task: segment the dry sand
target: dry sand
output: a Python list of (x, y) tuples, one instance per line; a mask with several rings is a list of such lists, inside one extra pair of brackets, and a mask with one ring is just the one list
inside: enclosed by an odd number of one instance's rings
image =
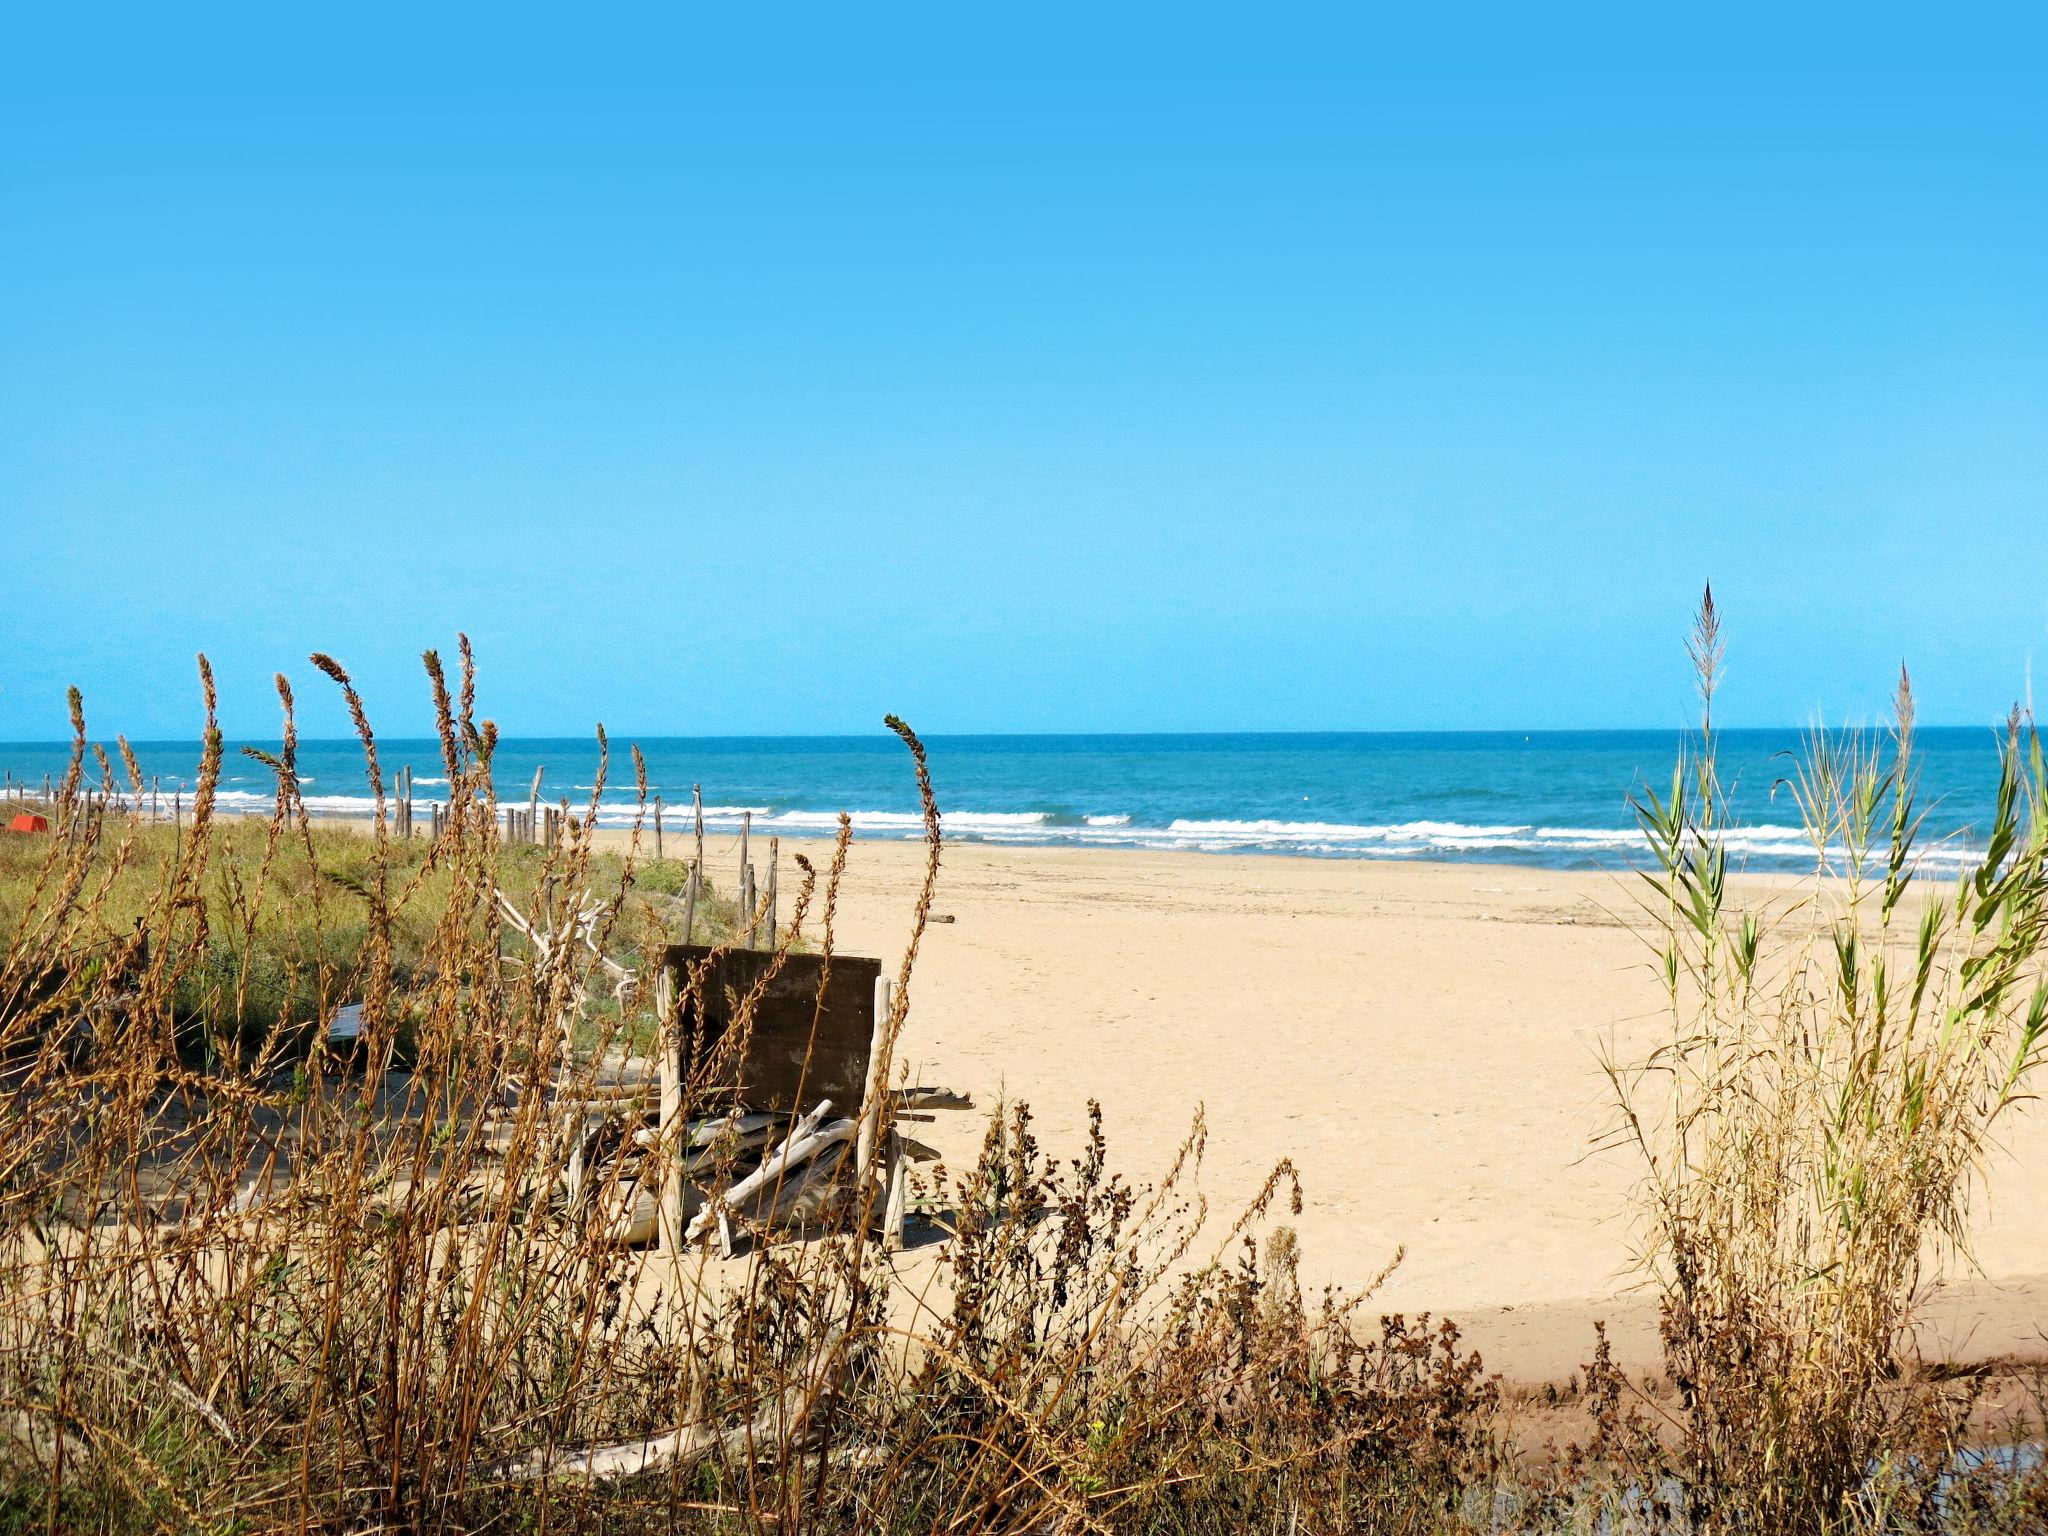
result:
[[(1200, 1104), (1210, 1127), (1201, 1186), (1221, 1215), (1242, 1206), (1282, 1155), (1293, 1158), (1304, 1185), (1304, 1279), (1360, 1285), (1403, 1248), (1407, 1257), (1379, 1294), (1380, 1310), (1449, 1312), (1510, 1376), (1561, 1377), (1588, 1354), (1594, 1317), (1610, 1320), (1626, 1360), (1655, 1360), (1654, 1316), (1630, 1272), (1631, 1234), (1621, 1214), (1633, 1171), (1624, 1157), (1591, 1150), (1608, 1112), (1597, 1056), (1603, 1041), (1633, 1055), (1657, 1037), (1658, 986), (1621, 877), (1505, 867), (961, 845), (946, 849), (935, 910), (956, 920), (926, 931), (904, 1048), (917, 1081), (1030, 1102), (1048, 1150), (1078, 1148), (1088, 1098), (1102, 1102), (1115, 1165), (1136, 1179), (1163, 1172)], [(1974, 1357), (2048, 1348), (2048, 1112), (2013, 1121), (1977, 1239), (1983, 1274), (1944, 1286), (1931, 1308), (1937, 1349)], [(895, 961), (906, 939), (923, 857), (918, 844), (856, 842), (839, 904), (838, 947)], [(957, 1166), (972, 1159), (981, 1117), (947, 1115), (917, 1131)], [(825, 868), (830, 847), (784, 844)], [(714, 844), (706, 853), (715, 879), (730, 854)]]

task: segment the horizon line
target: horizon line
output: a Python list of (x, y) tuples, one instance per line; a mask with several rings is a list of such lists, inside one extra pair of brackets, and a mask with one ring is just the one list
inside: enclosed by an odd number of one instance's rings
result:
[[(918, 731), (921, 741), (1136, 740), (1171, 738), (1241, 739), (1283, 737), (1308, 738), (1414, 736), (1698, 735), (1698, 726), (1602, 725), (1598, 726), (1368, 727), (1222, 730), (1210, 729), (1170, 729), (1127, 731)], [(869, 732), (819, 731), (634, 734), (606, 728), (608, 742), (632, 744), (659, 741), (720, 742), (893, 742), (896, 738), (884, 727)], [(1890, 730), (1890, 722), (1842, 724), (1716, 725), (1715, 735)], [(2008, 723), (2004, 719), (1985, 722), (1914, 722), (1914, 732), (1975, 730), (2002, 731)], [(596, 743), (595, 733), (512, 735), (500, 731), (498, 742)], [(0, 748), (72, 748), (72, 738), (0, 739)], [(374, 738), (380, 744), (427, 742), (439, 747), (439, 733), (426, 730), (417, 734), (379, 733)], [(130, 737), (130, 746), (201, 745), (201, 737)], [(300, 747), (357, 744), (357, 735), (299, 736)], [(222, 733), (225, 743), (274, 741), (276, 735)], [(87, 734), (86, 743), (110, 743), (116, 736)]]

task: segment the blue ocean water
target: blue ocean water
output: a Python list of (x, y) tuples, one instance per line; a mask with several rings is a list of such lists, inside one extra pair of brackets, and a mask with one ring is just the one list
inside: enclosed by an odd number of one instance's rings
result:
[[(927, 747), (949, 839), (1352, 857), (1487, 861), (1555, 867), (1623, 867), (1643, 851), (1628, 801), (1645, 786), (1668, 787), (1681, 732), (1599, 732), (935, 737)], [(701, 784), (711, 830), (730, 831), (749, 810), (759, 832), (828, 835), (841, 809), (851, 813), (858, 836), (913, 837), (922, 833), (909, 755), (891, 734), (868, 737), (684, 738), (642, 740), (651, 794), (661, 796), (670, 828), (685, 824), (692, 786)], [(1740, 827), (1728, 840), (1732, 863), (1759, 870), (1804, 869), (1814, 860), (1787, 787), (1806, 738), (1796, 729), (1723, 732), (1720, 763)], [(1931, 873), (1951, 872), (1989, 816), (1997, 775), (1997, 735), (1989, 728), (1925, 730), (1918, 737)], [(588, 806), (596, 779), (597, 749), (591, 740), (503, 739), (494, 765), (501, 801), (523, 803), (537, 768), (544, 798)], [(368, 815), (371, 804), (362, 753), (354, 741), (303, 742), (298, 761), (315, 814)], [(417, 800), (445, 796), (437, 743), (386, 739), (378, 744), (385, 770), (412, 766)], [(261, 764), (231, 749), (221, 793), (225, 810), (262, 812), (271, 804), (271, 776)], [(62, 774), (67, 749), (57, 744), (0, 744), (0, 764), (17, 782)], [(198, 755), (193, 743), (137, 745), (145, 774), (160, 776), (164, 792), (191, 783)], [(599, 812), (601, 824), (630, 825), (634, 798), (627, 744), (617, 741)]]

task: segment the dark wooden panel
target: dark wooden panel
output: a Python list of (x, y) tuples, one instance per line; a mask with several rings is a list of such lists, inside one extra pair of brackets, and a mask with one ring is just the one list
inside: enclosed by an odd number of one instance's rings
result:
[[(791, 1111), (813, 1108), (820, 1099), (831, 1098), (838, 1113), (853, 1114), (863, 1095), (874, 1026), (874, 992), (882, 961), (860, 956), (833, 955), (820, 1009), (821, 956), (791, 954), (767, 985), (754, 1008), (747, 1049), (733, 1070), (701, 1083), (703, 1093), (735, 1098), (749, 1109)], [(686, 1005), (684, 1023), (688, 1061), (709, 1063), (735, 1023), (735, 1011), (766, 974), (774, 957), (768, 951), (733, 950), (715, 959), (703, 985), (701, 1020), (695, 1007)], [(704, 945), (670, 946), (663, 955), (680, 996), (685, 996), (688, 969), (714, 953)]]

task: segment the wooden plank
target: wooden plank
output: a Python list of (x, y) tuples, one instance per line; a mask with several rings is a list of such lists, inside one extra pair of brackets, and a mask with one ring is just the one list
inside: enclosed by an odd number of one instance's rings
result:
[[(825, 1098), (849, 1105), (860, 1104), (866, 1089), (876, 983), (883, 963), (875, 958), (835, 955), (825, 979), (822, 956), (793, 953), (768, 983), (755, 1008), (745, 1055), (700, 1089), (699, 1096), (742, 1105), (749, 1110), (794, 1113)], [(681, 1045), (690, 1076), (698, 1081), (735, 1024), (734, 1009), (770, 971), (772, 952), (732, 949), (716, 957), (706, 978), (701, 1013), (687, 996), (687, 966), (702, 963), (716, 952), (707, 945), (673, 945), (664, 950), (660, 962), (670, 971), (681, 1006)]]

